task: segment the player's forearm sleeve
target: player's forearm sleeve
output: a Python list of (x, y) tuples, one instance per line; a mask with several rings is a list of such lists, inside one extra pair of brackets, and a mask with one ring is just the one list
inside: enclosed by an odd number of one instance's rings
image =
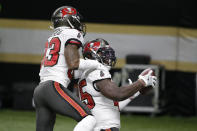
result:
[(134, 94), (134, 95), (127, 99), (123, 101), (120, 101), (119, 103), (119, 107), (120, 111), (125, 107), (135, 98), (140, 94), (139, 90), (138, 92)]
[(119, 107), (120, 111), (125, 107), (131, 102), (131, 99), (129, 98), (125, 100), (119, 102)]
[(92, 69), (97, 69), (99, 65), (99, 63), (95, 60), (88, 60), (80, 59), (79, 68), (77, 69), (81, 70)]

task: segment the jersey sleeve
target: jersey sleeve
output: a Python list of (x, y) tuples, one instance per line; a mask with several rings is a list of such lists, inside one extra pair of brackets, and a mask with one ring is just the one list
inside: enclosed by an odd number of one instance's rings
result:
[(111, 75), (107, 69), (106, 71), (100, 70), (95, 70), (88, 75), (88, 79), (92, 81), (92, 82), (97, 81), (104, 79), (111, 79)]
[(94, 71), (88, 75), (89, 82), (90, 80), (93, 84), (94, 88), (98, 91), (98, 89), (95, 84), (96, 82), (102, 80), (107, 79), (111, 79), (111, 75), (108, 70), (104, 71), (102, 70), (96, 70)]
[(84, 39), (82, 34), (78, 31), (74, 29), (70, 31), (68, 35), (67, 33), (67, 39), (65, 44), (65, 48), (68, 44), (77, 45), (78, 48), (82, 47), (84, 42)]

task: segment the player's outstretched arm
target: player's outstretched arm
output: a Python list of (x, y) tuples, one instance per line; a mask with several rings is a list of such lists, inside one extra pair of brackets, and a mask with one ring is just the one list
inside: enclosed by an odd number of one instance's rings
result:
[[(132, 100), (139, 96), (140, 92), (138, 90), (138, 92), (134, 94), (134, 95), (130, 97), (125, 100), (119, 102), (119, 107), (120, 111), (124, 109)], [(130, 78), (129, 80), (128, 78), (129, 84), (130, 85), (133, 83)]]
[(76, 45), (72, 45), (70, 44), (66, 46), (64, 53), (66, 62), (67, 62), (68, 68), (72, 70), (77, 69), (82, 70), (91, 69), (95, 69), (106, 70), (106, 67), (97, 61), (96, 60), (92, 60), (88, 59), (89, 60), (80, 59), (80, 55), (78, 51), (78, 46)]
[(96, 83), (97, 88), (100, 90), (102, 94), (110, 99), (118, 101), (121, 101), (126, 99), (133, 95), (137, 92), (144, 88), (148, 87), (149, 86), (155, 86), (155, 84), (157, 79), (154, 75), (152, 70), (148, 69), (149, 70), (145, 70), (139, 75), (139, 79), (137, 81), (130, 85), (119, 87), (113, 82), (112, 83), (111, 79), (106, 79), (98, 81)]
[(117, 101), (121, 101), (126, 99), (133, 95), (140, 90), (145, 87), (145, 85), (141, 79), (138, 80), (131, 85), (119, 87), (113, 82), (109, 79), (105, 79), (97, 82), (96, 83), (97, 88), (101, 91), (102, 94), (110, 99)]

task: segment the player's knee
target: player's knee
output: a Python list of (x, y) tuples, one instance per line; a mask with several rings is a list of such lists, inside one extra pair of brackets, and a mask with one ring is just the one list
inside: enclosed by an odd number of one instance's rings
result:
[(94, 116), (90, 115), (86, 116), (84, 119), (84, 121), (88, 121), (86, 122), (90, 124), (93, 126), (96, 124), (96, 120)]
[(92, 131), (94, 128), (96, 124), (96, 119), (93, 117), (95, 116), (89, 115), (87, 116), (80, 121), (76, 126), (74, 129), (74, 131)]

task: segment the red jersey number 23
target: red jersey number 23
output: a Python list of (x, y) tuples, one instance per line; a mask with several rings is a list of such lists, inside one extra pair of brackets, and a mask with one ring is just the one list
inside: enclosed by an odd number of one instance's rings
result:
[(61, 43), (59, 39), (59, 38), (56, 37), (52, 39), (51, 40), (50, 42), (46, 42), (45, 47), (45, 53), (44, 57), (42, 61), (42, 64), (44, 64), (44, 66), (52, 66), (56, 65), (59, 57), (59, 53), (61, 45)]

